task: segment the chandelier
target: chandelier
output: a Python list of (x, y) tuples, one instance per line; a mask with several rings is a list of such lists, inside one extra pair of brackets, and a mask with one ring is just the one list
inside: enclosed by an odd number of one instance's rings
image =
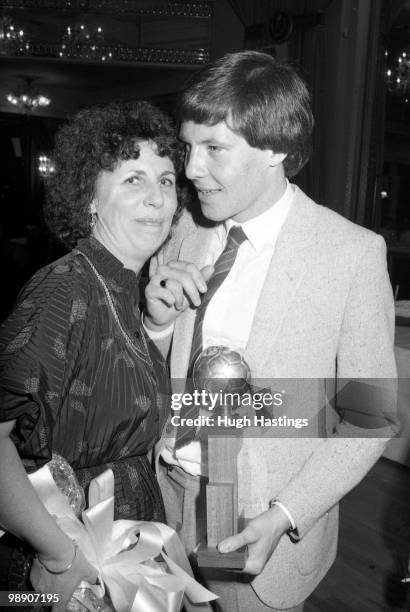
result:
[[(401, 51), (394, 65), (387, 68), (385, 75), (386, 85), (389, 92), (401, 97), (405, 97), (407, 102), (410, 88), (410, 54), (405, 51)], [(388, 51), (386, 51), (384, 56), (388, 57)]]
[(83, 24), (75, 24), (77, 25), (67, 27), (62, 39), (61, 50), (58, 56), (73, 58), (79, 57), (89, 59), (100, 59), (104, 61), (111, 58), (111, 52), (108, 58), (102, 50), (105, 44), (105, 40), (103, 34), (102, 27), (98, 26), (93, 28)]
[(10, 104), (27, 112), (32, 112), (39, 108), (48, 106), (52, 100), (43, 94), (39, 93), (31, 87), (32, 79), (26, 78), (24, 81), (24, 85), (16, 92), (9, 92), (6, 97)]
[[(24, 31), (21, 29), (15, 28), (11, 18), (7, 16), (0, 17), (0, 55), (6, 55), (11, 52), (23, 51), (24, 41)], [(28, 43), (24, 48), (28, 49)]]
[(50, 99), (43, 95), (39, 95), (19, 94), (9, 93), (7, 96), (7, 100), (13, 105), (28, 111), (33, 111), (40, 107), (45, 107), (49, 105), (51, 101)]
[(55, 172), (55, 169), (53, 161), (48, 157), (45, 155), (41, 155), (38, 159), (38, 169), (41, 176), (45, 178), (49, 176)]

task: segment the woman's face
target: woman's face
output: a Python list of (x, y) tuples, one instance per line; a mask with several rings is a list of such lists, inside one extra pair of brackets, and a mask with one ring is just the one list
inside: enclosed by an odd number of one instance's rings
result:
[(97, 178), (95, 186), (95, 196), (91, 205), (91, 212), (96, 214), (96, 221), (92, 234), (97, 239), (128, 268), (138, 272), (150, 256), (155, 252), (168, 236), (172, 220), (177, 207), (176, 178), (173, 162), (167, 157), (160, 157), (156, 152), (156, 143), (145, 141), (139, 143), (140, 154), (138, 158), (119, 162), (112, 171), (101, 171)]

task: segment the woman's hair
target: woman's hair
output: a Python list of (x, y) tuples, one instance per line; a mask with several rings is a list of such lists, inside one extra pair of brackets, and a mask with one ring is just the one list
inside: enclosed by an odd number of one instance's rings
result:
[(270, 149), (274, 152), (288, 154), (283, 163), (286, 174), (293, 177), (308, 160), (311, 152), (311, 135), (314, 123), (310, 105), (310, 95), (305, 82), (292, 66), (277, 61), (270, 55), (254, 51), (243, 51), (226, 55), (196, 74), (181, 95), (177, 109), (179, 120), (184, 121), (191, 120), (197, 123), (212, 125), (224, 121), (234, 131), (240, 134), (250, 146), (262, 149)]
[(158, 155), (162, 157), (169, 157), (174, 164), (177, 176), (178, 207), (174, 220), (175, 221), (182, 209), (185, 191), (181, 187), (180, 180), (183, 180), (183, 147), (178, 141), (174, 124), (160, 109), (145, 101), (135, 102), (113, 102), (103, 106), (97, 106), (81, 111), (69, 120), (57, 133), (54, 153), (55, 171), (46, 182), (47, 194), (44, 212), (46, 223), (55, 236), (69, 248), (73, 247), (80, 238), (88, 236), (91, 230), (90, 204), (93, 198), (96, 180), (101, 171), (112, 171), (118, 162), (130, 159), (138, 159), (140, 152), (138, 143), (142, 141), (151, 141), (155, 143)]

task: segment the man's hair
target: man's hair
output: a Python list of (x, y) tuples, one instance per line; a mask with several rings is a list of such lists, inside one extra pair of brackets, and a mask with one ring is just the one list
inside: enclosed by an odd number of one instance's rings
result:
[(187, 88), (182, 92), (177, 110), (180, 121), (192, 120), (197, 123), (211, 125), (224, 121), (228, 127), (242, 136), (250, 146), (262, 149), (270, 149), (277, 153), (287, 153), (284, 163), (285, 172), (289, 176), (293, 176), (303, 167), (310, 157), (311, 149), (311, 137), (314, 121), (310, 105), (310, 96), (306, 83), (292, 66), (278, 61), (268, 54), (254, 51), (243, 51), (226, 55), (194, 76)]

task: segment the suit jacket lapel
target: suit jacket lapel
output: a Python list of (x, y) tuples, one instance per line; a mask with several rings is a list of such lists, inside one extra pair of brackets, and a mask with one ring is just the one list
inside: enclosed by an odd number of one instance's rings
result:
[[(306, 272), (305, 249), (316, 241), (315, 218), (315, 209), (313, 203), (296, 186), (294, 201), (288, 217), (279, 235), (276, 246), (262, 291), (257, 306), (248, 342), (245, 353), (245, 357), (250, 366), (254, 376), (261, 378), (269, 378), (275, 375), (275, 341), (280, 331), (282, 322)], [(263, 338), (269, 338), (269, 342), (265, 344)]]

